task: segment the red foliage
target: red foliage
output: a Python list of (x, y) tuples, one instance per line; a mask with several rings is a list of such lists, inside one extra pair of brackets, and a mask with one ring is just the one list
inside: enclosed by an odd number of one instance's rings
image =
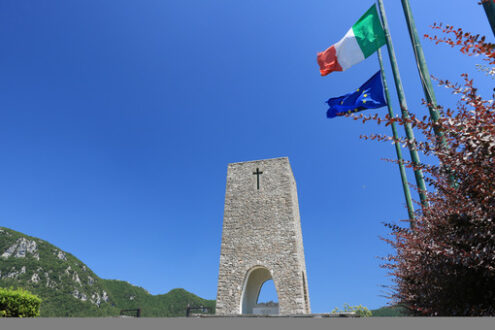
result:
[[(440, 165), (420, 164), (433, 191), (428, 194), (428, 204), (417, 217), (414, 230), (387, 223), (391, 231), (391, 239), (384, 239), (395, 249), (395, 254), (387, 257), (383, 267), (389, 269), (395, 283), (391, 297), (394, 303), (399, 303), (407, 307), (414, 315), (447, 316), (495, 315), (495, 106), (493, 99), (487, 100), (481, 97), (467, 74), (462, 74), (463, 84), (454, 84), (448, 81), (437, 80), (439, 84), (451, 89), (460, 99), (455, 110), (438, 108), (441, 118), (435, 124), (428, 117), (419, 118), (413, 115), (408, 121), (425, 135), (425, 142), (399, 140), (406, 145), (414, 145), (425, 154), (436, 156)], [(455, 39), (426, 36), (431, 40), (461, 47), (460, 51), (468, 55), (481, 54), (491, 64), (495, 63), (495, 45), (486, 42), (484, 37), (474, 36), (461, 30), (435, 24), (434, 29), (440, 29), (448, 35), (455, 34)], [(357, 120), (384, 122), (388, 126), (392, 121), (404, 125), (404, 119), (373, 116), (349, 115)], [(447, 147), (438, 145), (432, 126), (437, 124), (444, 134)], [(385, 135), (374, 135), (363, 138), (385, 141), (394, 139)], [(449, 174), (455, 177), (455, 184), (448, 180)]]
[[(470, 56), (475, 55), (484, 55), (486, 61), (488, 61), (490, 65), (495, 64), (495, 44), (485, 42), (485, 36), (475, 35), (468, 32), (464, 32), (461, 28), (456, 29), (452, 26), (448, 25), (444, 26), (441, 24), (434, 24), (431, 28), (439, 30), (448, 35), (440, 38), (435, 35), (433, 37), (427, 34), (424, 37), (436, 42), (436, 44), (441, 43), (445, 43), (453, 47), (456, 46), (462, 46), (460, 50), (463, 53)], [(453, 38), (449, 37), (453, 34)]]

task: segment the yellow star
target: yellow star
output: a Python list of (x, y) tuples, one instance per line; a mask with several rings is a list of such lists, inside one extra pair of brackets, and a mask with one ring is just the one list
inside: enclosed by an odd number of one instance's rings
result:
[(344, 102), (345, 101), (341, 101), (340, 105), (341, 103), (341, 106)]
[(357, 92), (359, 92), (360, 91), (358, 87)]
[(367, 94), (364, 94), (364, 97), (367, 97)]
[(363, 100), (363, 104), (367, 103), (366, 102), (366, 100)]

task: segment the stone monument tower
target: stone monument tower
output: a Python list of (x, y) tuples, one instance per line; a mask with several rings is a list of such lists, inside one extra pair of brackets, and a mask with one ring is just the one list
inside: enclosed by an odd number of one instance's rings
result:
[(307, 287), (306, 270), (302, 238), (296, 185), (288, 158), (279, 158), (228, 164), (223, 227), (216, 308), (216, 315), (253, 314), (261, 287), (268, 280), (273, 279), (279, 301), (278, 314), (283, 315), (310, 313), (309, 293)]

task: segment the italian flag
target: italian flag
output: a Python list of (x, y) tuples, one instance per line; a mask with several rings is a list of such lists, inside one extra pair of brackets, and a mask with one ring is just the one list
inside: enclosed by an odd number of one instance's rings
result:
[(381, 24), (375, 4), (351, 27), (341, 40), (324, 51), (317, 54), (317, 61), (320, 67), (320, 72), (323, 77), (334, 71), (344, 71), (368, 57), (375, 52), (386, 43), (385, 34)]

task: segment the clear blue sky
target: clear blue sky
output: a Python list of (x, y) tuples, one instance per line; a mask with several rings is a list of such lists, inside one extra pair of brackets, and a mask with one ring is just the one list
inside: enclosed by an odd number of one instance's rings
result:
[[(338, 41), (373, 1), (281, 1), (192, 0), (174, 1), (152, 0), (92, 0), (76, 1), (2, 0), (0, 10), (0, 225), (45, 239), (79, 258), (103, 278), (126, 280), (157, 295), (179, 286), (209, 300), (216, 297), (227, 163), (288, 156), (297, 182), (312, 312), (327, 312), (346, 303), (376, 308), (388, 303), (381, 286), (391, 283), (377, 258), (391, 251), (378, 237), (388, 233), (381, 222), (407, 218), (397, 166), (381, 160), (396, 156), (392, 144), (360, 141), (359, 134), (374, 132), (390, 133), (389, 128), (366, 125), (344, 118), (325, 119), (325, 99), (347, 93), (367, 80), (379, 68), (375, 55), (348, 70), (320, 78), (315, 54)], [(484, 11), (475, 1), (438, 1), (411, 1), (420, 36), (428, 32), (433, 21), (452, 24), (493, 38)], [(421, 102), (423, 97), (400, 1), (384, 1), (410, 110), (425, 115)], [(458, 51), (422, 40), (431, 74), (457, 81), (461, 72), (473, 72), (480, 59), (461, 56)], [(435, 87), (440, 104), (455, 104), (455, 99), (443, 89)], [(395, 91), (389, 78), (395, 109), (398, 113)], [(387, 76), (392, 77), (387, 59)]]

